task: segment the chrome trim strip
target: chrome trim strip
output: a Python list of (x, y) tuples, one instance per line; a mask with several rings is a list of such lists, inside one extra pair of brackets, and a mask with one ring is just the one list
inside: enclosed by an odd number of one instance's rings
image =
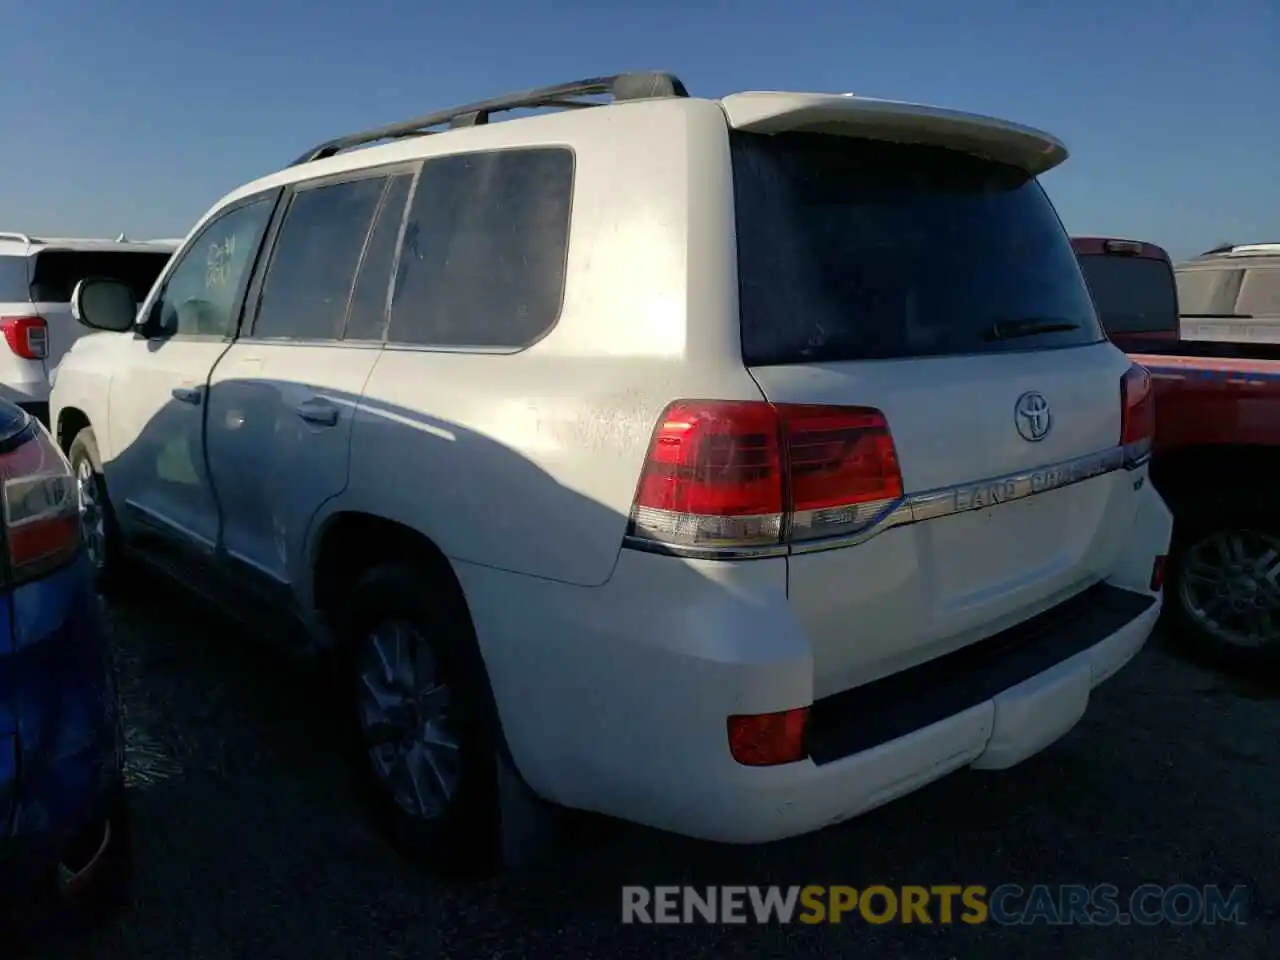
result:
[(1133, 470), (1142, 467), (1149, 458), (1149, 453), (1135, 460), (1128, 459), (1125, 448), (1117, 446), (1103, 451), (1056, 463), (987, 479), (912, 494), (887, 507), (865, 527), (853, 533), (787, 544), (748, 547), (696, 546), (657, 543), (629, 535), (624, 540), (624, 547), (695, 559), (736, 560), (806, 554), (858, 545), (894, 528), (956, 515), (1042, 494), (1124, 469)]
[(787, 556), (790, 552), (787, 545), (781, 543), (749, 546), (695, 545), (672, 544), (648, 539), (627, 533), (623, 541), (623, 548), (644, 552), (686, 558), (722, 561), (745, 560)]

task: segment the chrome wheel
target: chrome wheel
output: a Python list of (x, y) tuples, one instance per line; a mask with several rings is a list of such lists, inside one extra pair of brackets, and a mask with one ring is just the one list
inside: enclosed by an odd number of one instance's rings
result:
[(96, 474), (93, 465), (89, 459), (85, 458), (78, 462), (75, 469), (78, 493), (80, 522), (82, 538), (90, 561), (95, 570), (102, 570), (106, 559), (106, 531), (104, 505), (101, 500)]
[(1183, 556), (1179, 588), (1181, 601), (1187, 612), (1202, 629), (1219, 641), (1235, 647), (1256, 649), (1276, 642), (1280, 621), (1280, 539), (1263, 532), (1240, 529), (1219, 530), (1190, 545)]
[(461, 776), (458, 739), (451, 718), (451, 692), (442, 680), (438, 663), (428, 643), (414, 626), (399, 619), (378, 624), (363, 636), (357, 658), (357, 705), (359, 720), (374, 775), (400, 808), (416, 818), (433, 819), (443, 813), (457, 792)]

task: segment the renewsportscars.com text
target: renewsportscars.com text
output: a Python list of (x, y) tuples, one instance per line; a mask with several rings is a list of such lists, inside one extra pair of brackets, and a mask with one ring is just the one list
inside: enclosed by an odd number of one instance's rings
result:
[(1245, 924), (1249, 896), (1246, 887), (1143, 884), (1125, 893), (1112, 884), (1017, 885), (1007, 884), (996, 886), (947, 884), (895, 886), (873, 885), (862, 888), (838, 885), (682, 887), (678, 886), (622, 887), (622, 923), (627, 924), (685, 924), (708, 923), (741, 924), (825, 924), (846, 922), (919, 924), (1078, 925), (1140, 925)]

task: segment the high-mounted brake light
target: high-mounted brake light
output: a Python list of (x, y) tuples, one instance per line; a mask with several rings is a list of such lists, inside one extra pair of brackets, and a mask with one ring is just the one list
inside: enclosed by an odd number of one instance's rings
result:
[(1124, 449), (1126, 465), (1132, 467), (1140, 465), (1146, 461), (1150, 455), (1155, 429), (1155, 404), (1150, 373), (1146, 368), (1134, 363), (1123, 376), (1121, 382), (1121, 444)]
[(0, 317), (0, 328), (11, 351), (20, 358), (32, 360), (44, 359), (47, 355), (48, 341), (47, 323), (43, 318), (36, 316), (25, 316), (21, 317)]
[(903, 496), (903, 484), (893, 441), (883, 413), (872, 408), (770, 403), (759, 401), (685, 401), (672, 403), (659, 419), (641, 476), (631, 516), (631, 535), (638, 540), (693, 548), (770, 549), (792, 542), (851, 533), (863, 528)]
[(1142, 255), (1144, 248), (1144, 244), (1140, 242), (1127, 240), (1110, 239), (1105, 241), (1103, 245), (1105, 252), (1111, 254), (1136, 255)]
[(40, 576), (68, 562), (76, 556), (80, 545), (79, 502), (73, 475), (69, 463), (42, 426), (33, 420), (25, 432), (14, 437), (17, 445), (0, 453), (0, 519), (3, 523), (4, 564), (9, 584), (14, 585)]

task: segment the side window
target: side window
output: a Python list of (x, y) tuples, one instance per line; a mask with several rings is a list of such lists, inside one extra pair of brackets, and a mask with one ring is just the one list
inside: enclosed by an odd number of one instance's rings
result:
[(395, 342), (436, 346), (525, 347), (543, 334), (558, 320), (564, 288), (574, 164), (573, 154), (565, 148), (535, 148), (450, 156), (426, 161), (409, 211), (397, 272), (387, 339)]
[(1189, 268), (1177, 271), (1175, 276), (1177, 287), (1180, 314), (1188, 316), (1231, 316), (1235, 311), (1235, 301), (1242, 277), (1242, 270), (1227, 268)]
[(1269, 317), (1280, 316), (1280, 265), (1272, 267), (1252, 267), (1247, 270), (1241, 285), (1236, 305), (1236, 313), (1254, 317)]
[(405, 212), (405, 206), (412, 183), (412, 174), (403, 174), (392, 178), (378, 211), (364, 254), (351, 298), (345, 329), (345, 339), (382, 341), (386, 328), (388, 291), (390, 285), (396, 247)]
[(273, 209), (273, 198), (265, 197), (226, 212), (208, 224), (186, 249), (164, 283), (164, 288), (152, 309), (152, 336), (188, 335), (226, 336), (234, 329), (239, 301), (257, 250)]
[(284, 217), (264, 280), (251, 335), (258, 338), (341, 339), (346, 310), (359, 260), (387, 178), (373, 177), (301, 189), (295, 194)]
[(27, 301), (31, 295), (28, 273), (29, 268), (27, 256), (0, 255), (0, 301)]

